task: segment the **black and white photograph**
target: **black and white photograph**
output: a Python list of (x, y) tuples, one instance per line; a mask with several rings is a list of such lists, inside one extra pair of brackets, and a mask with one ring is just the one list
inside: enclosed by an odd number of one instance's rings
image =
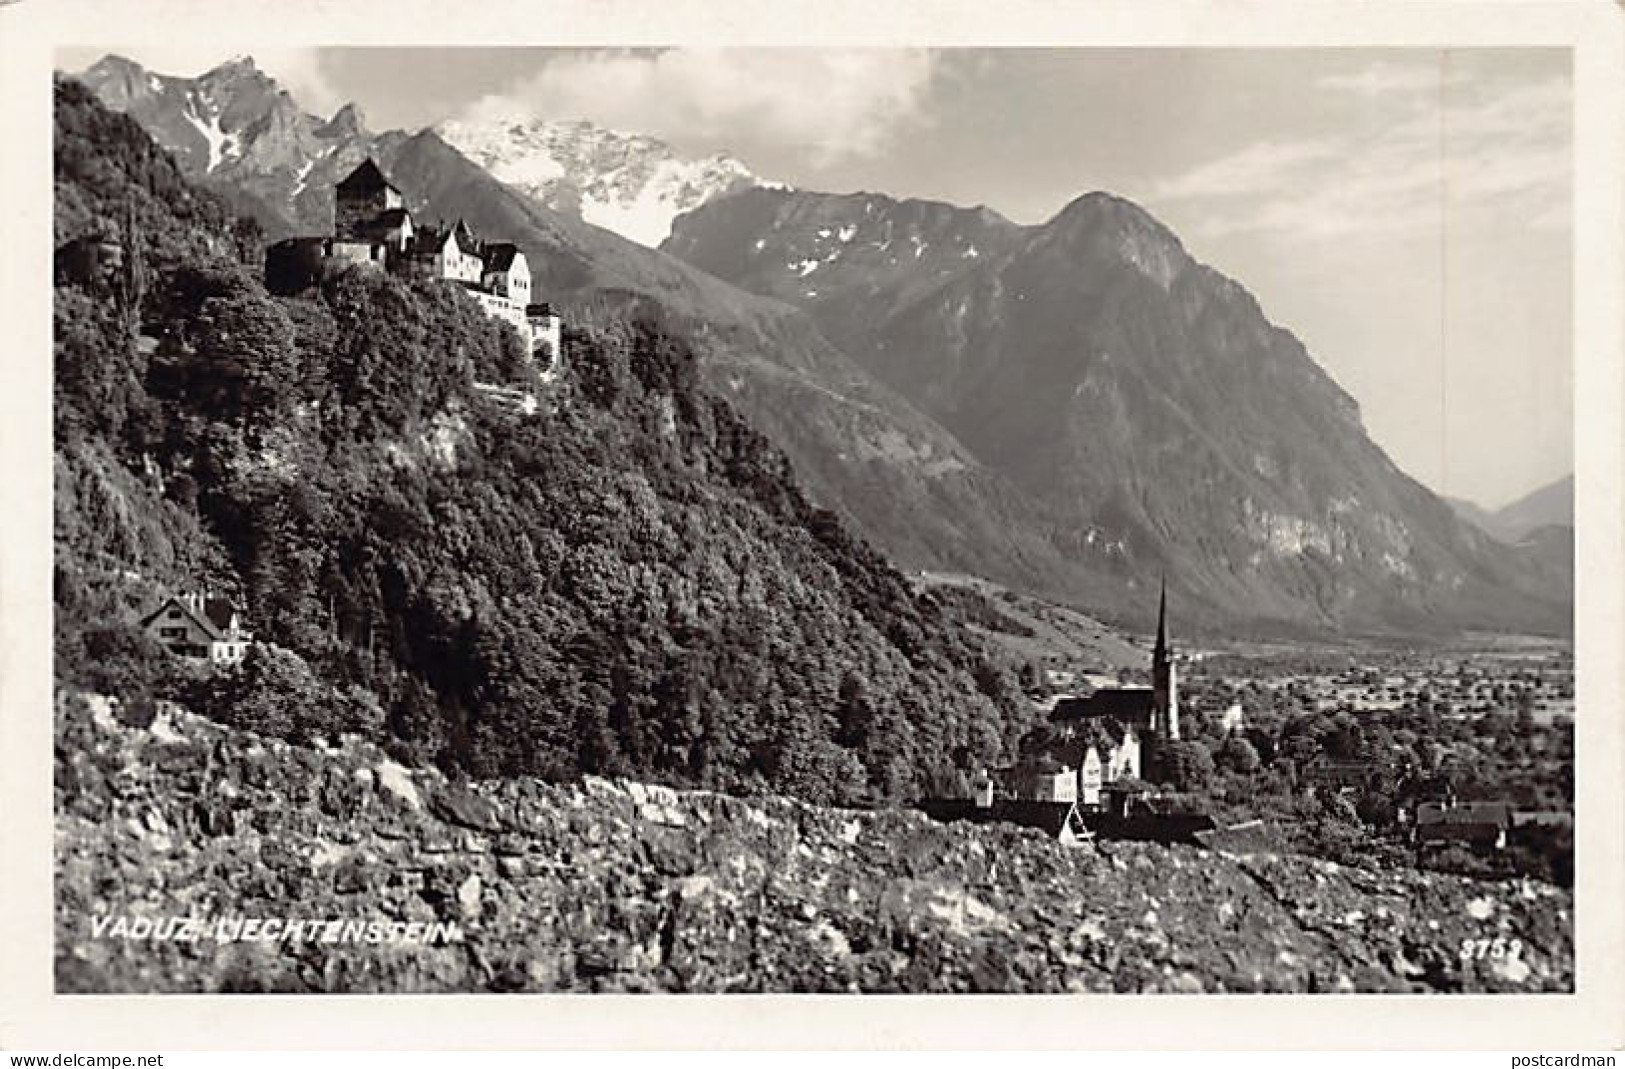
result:
[(466, 42), (256, 41), (215, 33), (60, 40), (50, 60), (50, 404), (49, 697), (50, 986), (55, 995), (1187, 995), (1399, 995), (1576, 995), (1578, 874), (1588, 850), (1620, 851), (1577, 799), (1577, 738), (1620, 716), (1617, 681), (1577, 691), (1577, 533), (1586, 523), (1577, 445), (1578, 269), (1576, 49), (1551, 43), (1288, 45), (666, 43)]

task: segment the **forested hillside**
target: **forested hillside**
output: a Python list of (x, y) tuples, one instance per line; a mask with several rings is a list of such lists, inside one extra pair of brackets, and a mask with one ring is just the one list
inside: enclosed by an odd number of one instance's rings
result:
[[(607, 772), (731, 790), (773, 789), (820, 801), (907, 796), (927, 791), (996, 756), (1025, 729), (1013, 677), (972, 639), (953, 608), (911, 591), (896, 570), (803, 495), (785, 458), (701, 385), (680, 324), (648, 300), (567, 336), (568, 374), (539, 414), (524, 418), (478, 396), (474, 381), (509, 382), (527, 373), (519, 341), (452, 287), (335, 270), (304, 295), (273, 299), (258, 282), (256, 233), (183, 177), (133, 120), (106, 111), (76, 82), (56, 86), (56, 590), (58, 682), (115, 691), (132, 717), (167, 692), (213, 717), (297, 739), (354, 730), (391, 745), (400, 756), (474, 776)], [(164, 594), (202, 587), (236, 598), (259, 640), (240, 672), (192, 673), (140, 638), (135, 621)]]

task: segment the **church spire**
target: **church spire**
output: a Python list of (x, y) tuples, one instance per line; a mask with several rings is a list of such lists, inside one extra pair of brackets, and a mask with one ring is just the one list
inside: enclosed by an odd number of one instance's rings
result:
[(1166, 616), (1167, 611), (1166, 578), (1164, 574), (1161, 584), (1158, 624), (1154, 650), (1154, 663), (1161, 663), (1166, 661), (1169, 653), (1167, 637)]
[(1178, 739), (1178, 683), (1167, 635), (1167, 607), (1166, 576), (1162, 576), (1157, 634), (1153, 654), (1152, 672), (1153, 682), (1153, 734), (1164, 739)]

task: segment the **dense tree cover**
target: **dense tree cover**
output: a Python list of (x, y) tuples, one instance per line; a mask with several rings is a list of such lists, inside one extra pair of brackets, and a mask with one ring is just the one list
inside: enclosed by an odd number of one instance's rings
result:
[[(1562, 720), (1546, 726), (1516, 712), (1447, 718), (1419, 708), (1349, 712), (1250, 713), (1247, 726), (1239, 733), (1224, 734), (1216, 718), (1191, 711), (1184, 719), (1189, 734), (1181, 748), (1199, 748), (1212, 754), (1207, 775), (1189, 775), (1189, 755), (1180, 757), (1169, 782), (1192, 795), (1193, 804), (1227, 822), (1263, 817), (1285, 828), (1290, 843), (1303, 851), (1347, 863), (1413, 864), (1417, 859), (1401, 814), (1446, 782), (1462, 800), (1502, 801), (1519, 810), (1573, 812), (1573, 725)], [(1422, 858), (1428, 867), (1482, 876), (1527, 875), (1563, 884), (1573, 880), (1573, 828), (1530, 826), (1515, 830), (1505, 853), (1486, 858), (1458, 848), (1431, 851)], [(1365, 772), (1344, 789), (1313, 783), (1312, 767), (1326, 759), (1363, 764)]]
[(296, 738), (359, 730), (390, 740), (404, 756), (475, 776), (606, 772), (730, 790), (774, 789), (825, 802), (902, 798), (944, 788), (976, 765), (993, 762), (1026, 725), (1013, 673), (983, 650), (954, 607), (912, 591), (899, 573), (799, 490), (786, 459), (701, 385), (678, 324), (650, 304), (567, 337), (568, 374), (540, 413), (526, 418), (478, 395), (474, 381), (512, 382), (526, 370), (519, 340), (450, 285), (399, 280), (362, 268), (332, 271), (298, 297), (272, 298), (249, 267), (227, 213), (204, 193), (189, 189), (140, 131), (68, 82), (57, 86), (59, 241), (115, 227), (126, 201), (136, 205), (124, 250), (139, 260), (141, 285), (85, 272), (59, 279), (57, 307), (58, 670), (65, 683), (107, 682), (87, 635), (126, 632), (98, 647), (139, 676), (155, 655), (127, 632), (162, 591), (200, 585), (237, 598), (262, 642), (241, 670), (168, 690), (233, 723)]

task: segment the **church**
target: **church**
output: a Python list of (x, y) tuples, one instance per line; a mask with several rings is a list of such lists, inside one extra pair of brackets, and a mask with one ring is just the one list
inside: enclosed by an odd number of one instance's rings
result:
[(1062, 760), (1076, 758), (1080, 774), (1079, 799), (1086, 804), (1096, 804), (1104, 787), (1120, 779), (1156, 779), (1160, 745), (1180, 738), (1177, 672), (1168, 635), (1166, 582), (1160, 593), (1157, 631), (1152, 656), (1152, 686), (1103, 687), (1084, 697), (1061, 697), (1051, 709), (1050, 721), (1063, 741), (1057, 749)]
[(921, 808), (936, 819), (947, 821), (1005, 822), (1038, 828), (1066, 842), (1094, 836), (1188, 842), (1196, 832), (1213, 827), (1211, 819), (1202, 814), (1171, 813), (1146, 781), (1158, 781), (1164, 745), (1180, 738), (1177, 672), (1168, 632), (1166, 583), (1161, 590), (1150, 687), (1107, 687), (1080, 698), (1061, 698), (1050, 711), (1050, 737), (1040, 752), (1030, 753), (1016, 766), (977, 773), (967, 797), (922, 800)]

